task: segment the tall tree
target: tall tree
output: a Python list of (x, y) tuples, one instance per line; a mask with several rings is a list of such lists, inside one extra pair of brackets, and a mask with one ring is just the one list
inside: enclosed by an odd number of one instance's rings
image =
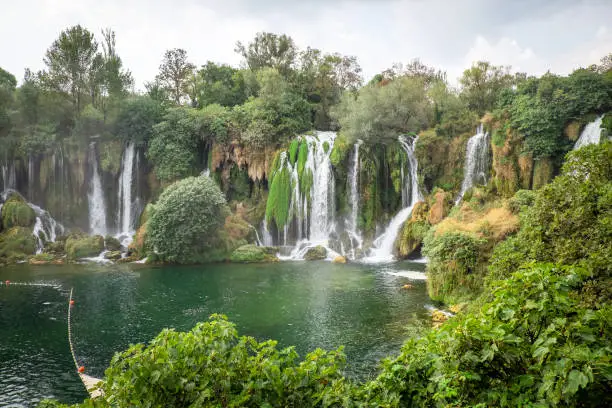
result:
[(77, 115), (81, 108), (83, 95), (87, 94), (89, 86), (92, 67), (96, 61), (98, 46), (93, 34), (78, 24), (63, 31), (47, 51), (44, 58), (47, 69), (42, 75), (43, 82), (48, 88), (66, 93), (70, 96), (74, 110)]
[(102, 41), (104, 66), (104, 79), (105, 87), (110, 97), (116, 98), (124, 96), (130, 87), (132, 87), (134, 82), (130, 71), (123, 69), (123, 63), (116, 51), (116, 43), (115, 32), (108, 28), (102, 31), (103, 43)]
[(246, 46), (240, 42), (237, 43), (235, 51), (244, 58), (247, 66), (252, 70), (258, 70), (265, 67), (269, 67), (274, 68), (285, 77), (288, 77), (295, 64), (297, 55), (297, 49), (292, 38), (286, 35), (279, 35), (271, 33), (261, 32), (256, 35), (254, 40)]
[(484, 114), (487, 110), (492, 110), (494, 107), (501, 90), (510, 86), (514, 83), (515, 77), (510, 74), (510, 67), (506, 66), (496, 66), (484, 61), (478, 61), (470, 68), (464, 71), (463, 76), (459, 79), (462, 86), (462, 96), (467, 102), (469, 108), (474, 110), (480, 115)]
[(10, 119), (9, 114), (14, 97), (13, 97), (17, 82), (15, 76), (0, 67), (0, 136), (4, 136), (7, 134), (10, 127)]
[(187, 51), (177, 48), (166, 51), (162, 62), (159, 68), (160, 72), (156, 78), (167, 91), (169, 95), (175, 104), (179, 105), (184, 96), (188, 94), (188, 90), (189, 78), (193, 73), (195, 66), (187, 60)]

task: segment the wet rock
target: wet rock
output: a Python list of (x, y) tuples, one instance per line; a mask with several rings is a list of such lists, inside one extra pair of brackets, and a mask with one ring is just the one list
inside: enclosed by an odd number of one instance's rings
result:
[(273, 262), (279, 261), (275, 254), (275, 248), (267, 247), (261, 247), (250, 244), (248, 245), (244, 245), (236, 249), (231, 255), (230, 260), (237, 263), (250, 263)]
[(338, 256), (334, 258), (332, 262), (338, 264), (345, 264), (347, 263), (347, 259), (343, 256)]
[(116, 260), (121, 259), (122, 253), (121, 255), (121, 251), (109, 251), (104, 254), (104, 258), (110, 260)]
[(100, 235), (91, 236), (71, 235), (66, 241), (65, 249), (68, 257), (71, 260), (88, 257), (94, 257), (100, 254), (104, 249), (104, 238)]
[(106, 249), (109, 251), (119, 251), (121, 248), (121, 244), (118, 239), (115, 238), (107, 235), (104, 240), (104, 244)]
[(323, 260), (327, 258), (327, 250), (325, 247), (321, 246), (317, 246), (308, 249), (304, 257), (304, 259), (309, 261), (318, 260)]

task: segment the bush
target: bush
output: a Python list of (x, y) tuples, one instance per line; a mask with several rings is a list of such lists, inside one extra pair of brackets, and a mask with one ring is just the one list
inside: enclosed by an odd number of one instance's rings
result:
[(17, 226), (3, 232), (0, 236), (0, 262), (15, 263), (13, 262), (24, 260), (29, 255), (33, 255), (37, 250), (36, 240), (32, 233), (31, 229)]
[(293, 348), (277, 349), (277, 341), (259, 342), (250, 337), (239, 337), (235, 326), (223, 316), (213, 315), (208, 322), (198, 324), (189, 333), (165, 329), (147, 345), (139, 344), (132, 346), (124, 352), (115, 355), (105, 373), (105, 380), (102, 387), (107, 403), (101, 399), (100, 406), (205, 407), (221, 406), (234, 407), (263, 407), (282, 406), (305, 407), (339, 406), (342, 401), (351, 399), (352, 386), (341, 376), (345, 358), (341, 350), (326, 352), (318, 349), (307, 355), (302, 362)]
[(269, 249), (265, 247), (261, 247), (253, 245), (243, 245), (235, 250), (232, 254), (230, 260), (237, 263), (247, 263), (270, 262), (274, 262), (279, 260), (274, 254), (271, 254)]
[(513, 213), (517, 214), (523, 209), (525, 209), (533, 205), (536, 197), (536, 193), (531, 190), (518, 190), (515, 194), (508, 202), (509, 208)]
[(536, 193), (535, 201), (532, 207), (522, 209), (521, 220), (521, 228), (516, 238), (495, 248), (490, 270), (494, 277), (502, 277), (515, 270), (522, 264), (533, 260), (543, 262), (560, 262), (564, 264), (578, 264), (588, 269), (596, 280), (602, 280), (596, 286), (603, 289), (596, 302), (604, 302), (612, 297), (608, 284), (612, 270), (612, 253), (609, 248), (612, 241), (612, 211), (612, 142), (606, 142), (600, 145), (587, 146), (569, 154), (562, 170), (562, 174)]
[(501, 407), (609, 406), (612, 402), (609, 379), (610, 369), (609, 339), (612, 334), (611, 327), (608, 323), (612, 317), (610, 306), (598, 311), (581, 308), (576, 294), (586, 282), (584, 270), (548, 265), (532, 265), (511, 275), (509, 279), (493, 282), (478, 308), (451, 319), (439, 329), (430, 331), (424, 338), (407, 341), (398, 357), (386, 360), (381, 375), (366, 388), (370, 406), (457, 406)]
[(218, 243), (219, 231), (223, 225), (225, 218), (229, 213), (225, 198), (216, 183), (208, 177), (189, 177), (171, 185), (163, 191), (147, 223), (147, 244), (161, 261), (176, 263), (196, 263), (206, 259), (206, 251), (211, 249)]
[(3, 229), (9, 229), (16, 226), (23, 227), (33, 227), (35, 222), (36, 216), (35, 212), (19, 194), (13, 193), (6, 201), (3, 205), (1, 211)]
[(481, 258), (481, 253), (485, 252), (484, 248), (487, 244), (487, 239), (478, 238), (474, 234), (459, 232), (447, 232), (437, 235), (434, 228), (426, 234), (423, 243), (423, 254), (429, 258), (428, 271), (428, 289), (430, 298), (450, 304), (473, 296), (482, 290), (482, 283), (486, 266)]
[(104, 249), (104, 239), (101, 235), (89, 236), (72, 235), (66, 240), (65, 249), (68, 258), (73, 260), (81, 258), (98, 256)]

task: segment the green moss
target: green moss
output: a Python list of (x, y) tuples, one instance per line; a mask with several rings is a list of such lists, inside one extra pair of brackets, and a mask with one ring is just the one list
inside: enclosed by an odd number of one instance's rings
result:
[(36, 251), (36, 240), (29, 228), (16, 226), (9, 229), (0, 234), (0, 261), (7, 263), (14, 263), (18, 261), (25, 260), (26, 256), (33, 255)]
[(119, 251), (121, 248), (121, 244), (118, 239), (115, 238), (109, 235), (107, 235), (104, 239), (105, 250), (106, 249), (110, 251)]
[(273, 159), (268, 170), (268, 178), (271, 182), (273, 180), (275, 173), (279, 170), (280, 162), (280, 157), (282, 150), (279, 150), (275, 152)]
[(295, 165), (297, 159), (300, 142), (300, 138), (295, 138), (297, 139), (293, 139), (290, 145), (289, 150), (289, 159), (293, 167), (294, 164)]
[(419, 248), (426, 234), (430, 228), (429, 222), (423, 221), (417, 221), (409, 220), (402, 228), (401, 236), (399, 237), (398, 248), (398, 255), (404, 258), (409, 256), (418, 248)]
[(103, 141), (98, 144), (98, 148), (100, 159), (100, 166), (102, 170), (115, 176), (119, 174), (121, 164), (122, 148), (122, 142), (115, 140), (110, 141)]
[(236, 163), (231, 167), (230, 172), (229, 189), (226, 193), (228, 200), (234, 200), (243, 201), (248, 199), (250, 195), (251, 187), (251, 182), (246, 167), (242, 170)]
[(325, 141), (322, 146), (323, 147), (323, 151), (326, 153), (328, 153), (330, 148), (329, 142)]
[(609, 113), (606, 113), (602, 120), (602, 123), (601, 128), (603, 128), (606, 132), (608, 136), (612, 136), (612, 112), (607, 112)]
[(498, 147), (502, 147), (504, 145), (506, 137), (505, 136), (503, 129), (498, 129), (493, 132), (492, 138), (491, 140), (494, 145)]
[(92, 236), (72, 235), (67, 239), (65, 247), (68, 258), (72, 260), (88, 257), (93, 257), (99, 255), (104, 249), (104, 238), (99, 235)]
[(308, 144), (306, 140), (304, 140), (300, 143), (299, 147), (298, 158), (298, 176), (301, 181), (305, 167), (308, 156)]
[(275, 251), (275, 248), (264, 247), (260, 247), (253, 245), (243, 245), (235, 250), (232, 254), (230, 258), (231, 262), (242, 263), (250, 263), (273, 262), (277, 262), (278, 258), (274, 255)]
[(2, 225), (4, 229), (9, 229), (16, 226), (23, 227), (33, 227), (35, 222), (36, 216), (34, 211), (19, 194), (12, 194), (7, 200), (2, 207)]
[(289, 217), (289, 208), (291, 196), (291, 176), (287, 166), (283, 166), (283, 168), (276, 172), (272, 181), (269, 192), (266, 208), (266, 215), (269, 222), (274, 221), (278, 228), (282, 228), (287, 224)]
[(334, 145), (330, 154), (330, 160), (333, 166), (338, 167), (342, 167), (343, 163), (347, 157), (350, 149), (350, 145), (346, 137), (341, 133), (340, 133), (334, 142)]
[(308, 261), (318, 260), (322, 260), (326, 259), (327, 255), (327, 250), (325, 247), (321, 246), (317, 246), (307, 250), (306, 254), (304, 255), (304, 259)]

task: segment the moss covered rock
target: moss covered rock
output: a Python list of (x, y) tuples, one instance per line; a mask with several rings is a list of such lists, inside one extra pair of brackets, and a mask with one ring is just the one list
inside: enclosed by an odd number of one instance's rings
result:
[(117, 251), (109, 251), (104, 254), (104, 258), (110, 260), (117, 260), (121, 259), (122, 255), (121, 251)]
[(36, 216), (34, 211), (20, 195), (16, 194), (12, 194), (6, 201), (2, 207), (2, 213), (1, 211), (3, 229), (7, 230), (13, 227), (33, 227), (35, 222)]
[(99, 235), (91, 236), (73, 235), (68, 238), (66, 242), (65, 248), (68, 258), (72, 260), (87, 257), (91, 257), (99, 255), (104, 249), (104, 238)]
[(322, 260), (327, 258), (327, 250), (325, 247), (318, 245), (320, 246), (313, 247), (308, 249), (304, 257), (304, 259), (309, 261), (318, 260)]
[(272, 251), (276, 248), (266, 247), (260, 247), (253, 245), (243, 245), (235, 250), (231, 255), (230, 260), (237, 263), (248, 263), (271, 262), (277, 262), (278, 258), (274, 255), (275, 251)]
[(40, 253), (42, 254), (37, 254), (32, 257), (29, 259), (29, 263), (33, 265), (42, 265), (51, 264), (55, 261), (55, 257), (51, 254), (45, 253)]
[(21, 227), (17, 226), (3, 232), (0, 236), (0, 259), (4, 263), (14, 263), (18, 261), (25, 260), (28, 256), (33, 255), (36, 251), (36, 240), (29, 228)]
[(121, 244), (118, 239), (115, 238), (107, 235), (104, 239), (104, 243), (105, 247), (108, 251), (120, 251), (121, 249)]

